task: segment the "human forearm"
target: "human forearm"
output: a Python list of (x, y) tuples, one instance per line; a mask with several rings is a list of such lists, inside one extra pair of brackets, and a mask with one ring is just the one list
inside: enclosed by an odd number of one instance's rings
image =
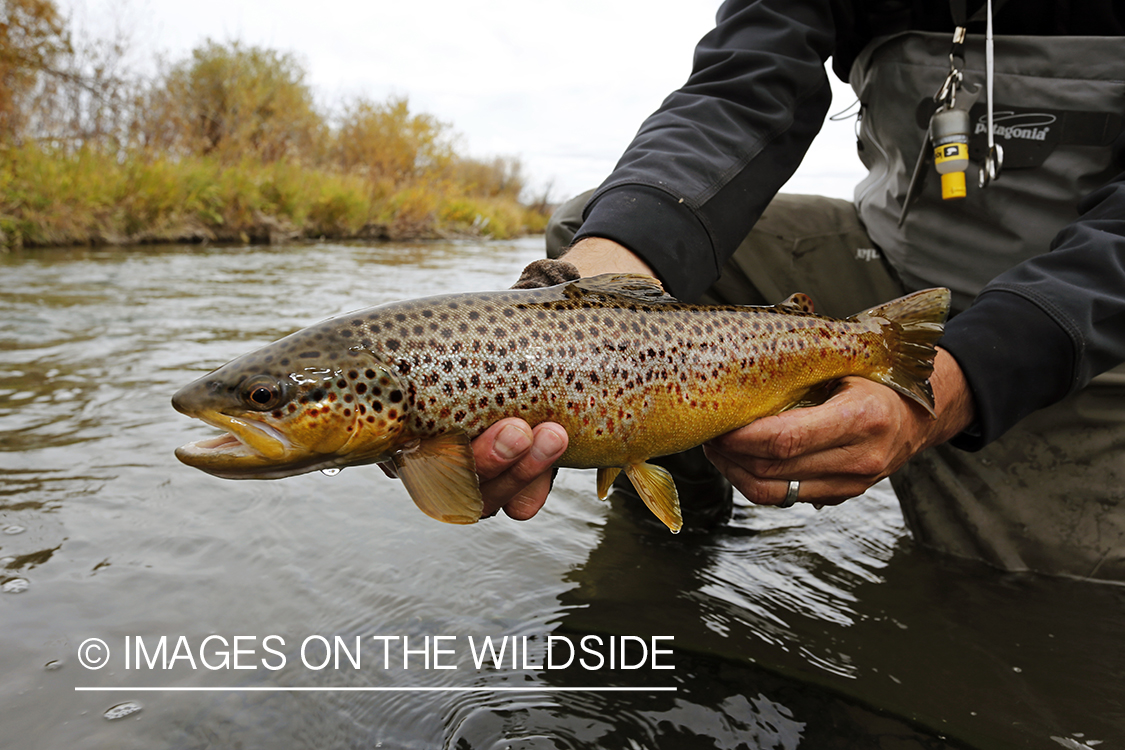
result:
[(634, 273), (657, 277), (653, 269), (639, 256), (621, 244), (608, 239), (597, 237), (587, 237), (574, 245), (562, 258), (575, 266), (583, 278), (604, 273)]

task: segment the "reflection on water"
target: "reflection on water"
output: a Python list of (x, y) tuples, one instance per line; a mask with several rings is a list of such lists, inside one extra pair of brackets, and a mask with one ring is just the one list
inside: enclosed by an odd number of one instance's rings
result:
[[(1125, 588), (995, 571), (930, 555), (909, 543), (892, 497), (882, 487), (839, 508), (774, 510), (739, 506), (730, 527), (714, 535), (668, 535), (637, 509), (596, 501), (592, 472), (563, 471), (545, 512), (525, 525), (498, 519), (470, 527), (443, 526), (419, 514), (399, 485), (367, 467), (271, 482), (223, 481), (177, 464), (171, 450), (212, 430), (173, 413), (168, 398), (180, 385), (240, 354), (332, 314), (406, 297), (507, 286), (540, 251), (541, 240), (506, 243), (325, 244), (285, 247), (215, 248), (184, 247), (42, 251), (0, 257), (0, 631), (0, 747), (57, 747), (720, 748), (1110, 748), (1125, 745)], [(579, 643), (584, 636), (673, 637), (673, 670), (570, 667), (541, 671), (549, 636)], [(528, 646), (516, 661), (476, 666), (472, 649), (486, 636)], [(364, 653), (358, 670), (347, 660), (313, 668), (330, 655), (312, 635)], [(79, 660), (98, 654), (94, 637), (111, 652), (105, 668), (87, 669)], [(452, 691), (375, 691), (382, 688), (457, 688)], [(145, 688), (208, 688), (212, 691), (150, 692)], [(75, 691), (75, 687), (128, 687), (114, 692)], [(353, 690), (267, 692), (276, 687)]]

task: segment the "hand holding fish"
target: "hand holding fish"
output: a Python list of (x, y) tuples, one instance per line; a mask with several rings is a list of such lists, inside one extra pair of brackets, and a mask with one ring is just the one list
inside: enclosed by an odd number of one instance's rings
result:
[(542, 423), (533, 428), (521, 419), (509, 418), (498, 422), (487, 430), (472, 443), (476, 468), (480, 479), (483, 507), (482, 516), (487, 517), (495, 514), (502, 508), (509, 517), (518, 520), (527, 520), (534, 516), (544, 504), (551, 487), (553, 475), (552, 465), (565, 452), (569, 439), (564, 428), (556, 423)]
[[(932, 381), (938, 416), (934, 420), (926, 410), (878, 383), (856, 377), (845, 378), (829, 400), (823, 404), (763, 418), (704, 444), (707, 456), (744, 496), (759, 505), (781, 504), (791, 480), (801, 480), (800, 501), (822, 505), (835, 505), (857, 496), (899, 468), (920, 450), (943, 442), (967, 427), (973, 420), (972, 398), (960, 369), (951, 355), (939, 349)], [(530, 518), (543, 506), (550, 488), (550, 463), (532, 455), (530, 439), (503, 447), (504, 459), (477, 460), (484, 480), (486, 468), (513, 466), (519, 480), (482, 482), (490, 490), (486, 497), (486, 507), (503, 508), (508, 515), (521, 521)], [(473, 442), (478, 457), (489, 456), (501, 430), (495, 428)], [(530, 437), (531, 428), (518, 420), (506, 420), (496, 426)]]
[(775, 414), (705, 443), (705, 454), (742, 494), (756, 504), (775, 505), (783, 501), (791, 480), (801, 481), (799, 501), (823, 505), (835, 505), (860, 494), (902, 466), (919, 451), (944, 442), (966, 428), (973, 421), (973, 405), (969, 389), (955, 360), (940, 348), (930, 380), (935, 394), (936, 420), (920, 406), (885, 387), (862, 378), (846, 377), (824, 405)]

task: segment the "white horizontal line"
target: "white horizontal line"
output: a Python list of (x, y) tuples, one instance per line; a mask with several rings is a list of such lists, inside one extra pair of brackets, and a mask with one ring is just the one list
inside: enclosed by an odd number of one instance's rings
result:
[(645, 688), (623, 687), (539, 687), (535, 686), (519, 687), (328, 687), (295, 687), (273, 686), (238, 687), (196, 687), (192, 686), (180, 687), (82, 687), (78, 686), (73, 690), (84, 692), (101, 692), (122, 691), (145, 692), (451, 692), (474, 693), (509, 692), (676, 692), (678, 687), (649, 687)]

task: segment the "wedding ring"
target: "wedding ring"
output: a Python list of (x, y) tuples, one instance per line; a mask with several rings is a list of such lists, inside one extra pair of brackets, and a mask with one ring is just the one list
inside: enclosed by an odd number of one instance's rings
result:
[(792, 507), (797, 502), (800, 486), (800, 480), (791, 480), (788, 486), (788, 490), (783, 501), (777, 507), (786, 508)]

